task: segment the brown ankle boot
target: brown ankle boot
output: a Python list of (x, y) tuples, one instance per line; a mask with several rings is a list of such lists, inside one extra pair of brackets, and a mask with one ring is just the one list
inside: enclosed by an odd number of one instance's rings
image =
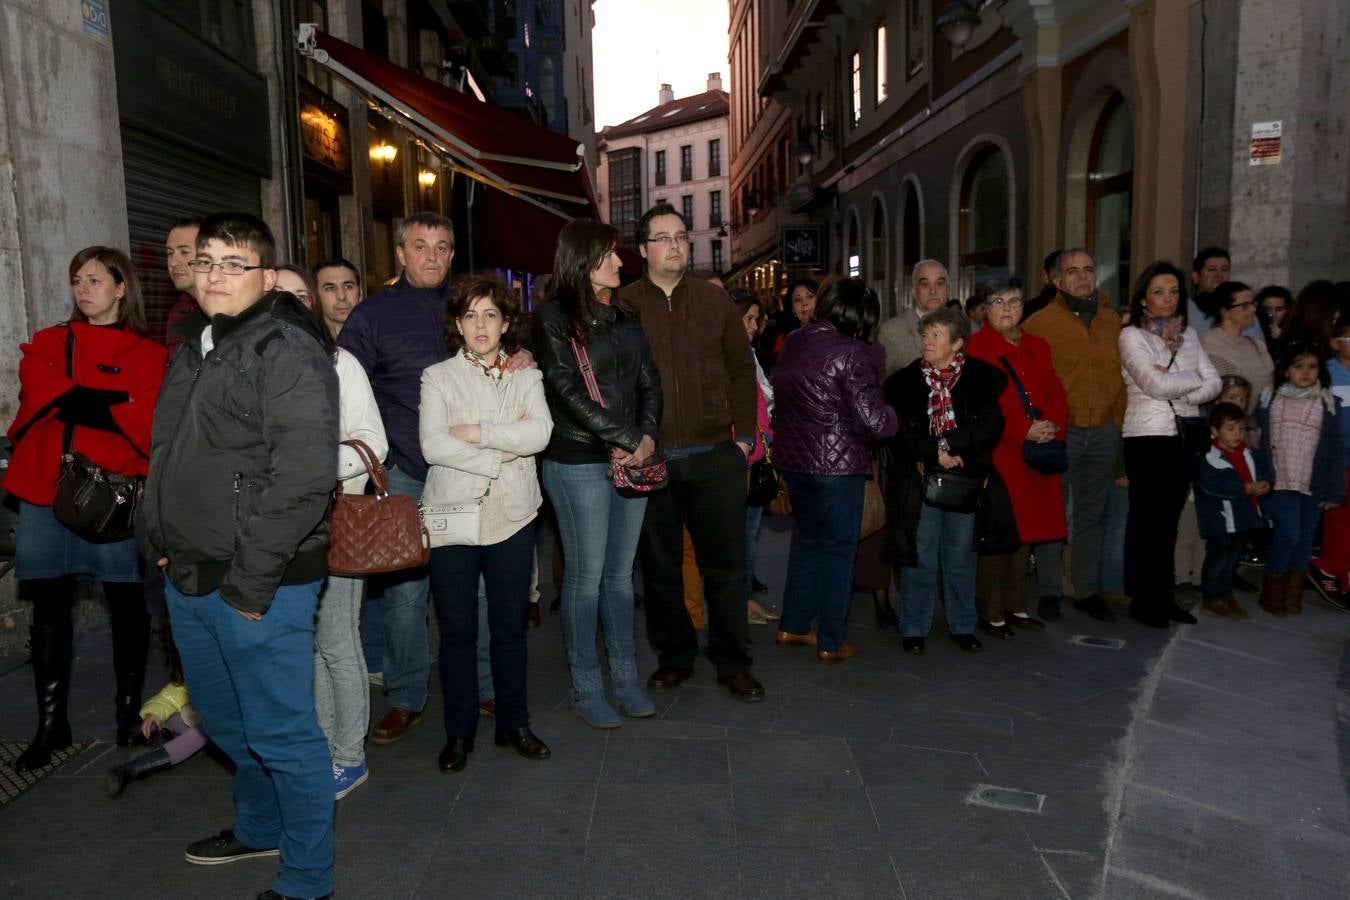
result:
[(1225, 600), (1228, 609), (1235, 620), (1241, 620), (1248, 619), (1249, 615), (1245, 609), (1239, 604), (1235, 597), (1229, 596)]
[(1276, 575), (1266, 572), (1263, 578), (1259, 605), (1267, 612), (1276, 617), (1284, 617), (1286, 613), (1284, 607), (1284, 575)]
[(1220, 597), (1204, 600), (1201, 605), (1204, 612), (1221, 619), (1230, 620), (1235, 618), (1228, 605), (1229, 598)]
[(1305, 583), (1306, 571), (1291, 571), (1286, 574), (1284, 584), (1284, 603), (1286, 611), (1290, 614), (1296, 615), (1301, 613), (1303, 605), (1302, 598)]

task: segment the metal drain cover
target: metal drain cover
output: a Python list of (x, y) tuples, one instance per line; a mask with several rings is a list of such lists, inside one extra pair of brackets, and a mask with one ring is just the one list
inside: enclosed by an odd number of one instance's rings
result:
[(1125, 648), (1125, 640), (1117, 638), (1108, 638), (1089, 635), (1075, 635), (1067, 639), (1069, 643), (1084, 646), (1104, 649), (1119, 650)]
[(998, 809), (1039, 814), (1043, 811), (1046, 795), (1037, 793), (988, 785), (977, 784), (972, 792), (966, 799), (966, 803)]

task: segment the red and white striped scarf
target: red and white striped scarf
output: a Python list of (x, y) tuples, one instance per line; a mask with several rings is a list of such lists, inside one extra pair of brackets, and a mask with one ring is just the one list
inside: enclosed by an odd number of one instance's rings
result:
[(940, 370), (925, 360), (921, 361), (921, 372), (929, 389), (927, 410), (931, 435), (939, 437), (956, 426), (955, 413), (951, 392), (960, 377), (965, 358), (964, 352), (957, 352), (946, 366)]

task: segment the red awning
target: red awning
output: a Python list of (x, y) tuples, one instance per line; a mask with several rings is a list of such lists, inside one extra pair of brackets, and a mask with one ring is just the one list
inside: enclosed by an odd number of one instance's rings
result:
[(300, 52), (321, 63), (369, 99), (389, 117), (418, 136), (448, 160), (453, 168), (519, 200), (518, 206), (528, 205), (563, 221), (582, 216), (595, 217), (597, 205), (586, 169), (581, 145), (573, 139), (543, 127), (523, 117), (447, 87), (307, 25), (301, 25), (297, 37)]

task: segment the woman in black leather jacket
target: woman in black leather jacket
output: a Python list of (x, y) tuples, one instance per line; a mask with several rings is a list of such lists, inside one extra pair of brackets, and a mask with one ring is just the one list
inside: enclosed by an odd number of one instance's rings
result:
[[(632, 567), (645, 512), (646, 497), (620, 496), (607, 477), (611, 462), (633, 466), (651, 457), (661, 416), (662, 397), (658, 372), (640, 324), (609, 301), (619, 282), (618, 231), (594, 220), (575, 220), (564, 227), (559, 236), (550, 290), (534, 316), (534, 355), (542, 371), (554, 429), (543, 461), (543, 482), (557, 514), (566, 565), (561, 594), (565, 637), (576, 713), (594, 728), (618, 728), (622, 721), (606, 699), (596, 646), (596, 626), (603, 626), (613, 692), (625, 714), (636, 718), (654, 715), (656, 709), (637, 681), (634, 637)], [(585, 385), (578, 357), (588, 358), (603, 402), (595, 402)]]

